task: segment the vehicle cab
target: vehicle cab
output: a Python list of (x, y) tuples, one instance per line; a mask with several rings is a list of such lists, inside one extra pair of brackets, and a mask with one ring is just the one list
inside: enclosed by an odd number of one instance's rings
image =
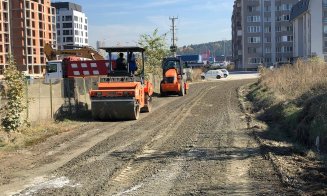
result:
[(46, 65), (46, 69), (45, 80), (44, 82), (47, 84), (49, 84), (51, 80), (51, 83), (55, 83), (59, 81), (63, 76), (62, 61), (60, 60), (55, 60), (53, 61), (48, 61)]

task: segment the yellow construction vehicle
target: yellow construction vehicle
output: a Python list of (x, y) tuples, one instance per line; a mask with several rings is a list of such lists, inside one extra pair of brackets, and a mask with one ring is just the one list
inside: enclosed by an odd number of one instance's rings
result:
[[(44, 47), (44, 52), (46, 56), (48, 61), (55, 60), (57, 60), (57, 55), (72, 56), (86, 58), (94, 60), (104, 60), (104, 57), (99, 54), (96, 50), (88, 46), (79, 47), (78, 49), (73, 49), (57, 50), (53, 49), (51, 45), (47, 43), (46, 43)], [(77, 47), (75, 46), (74, 46), (75, 48)]]

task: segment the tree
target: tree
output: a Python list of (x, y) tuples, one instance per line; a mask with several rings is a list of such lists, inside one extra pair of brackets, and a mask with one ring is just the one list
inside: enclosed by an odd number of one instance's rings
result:
[(26, 107), (26, 102), (24, 102), (25, 89), (24, 76), (17, 70), (16, 65), (11, 55), (9, 59), (9, 66), (5, 69), (4, 74), (4, 81), (7, 87), (7, 97), (8, 101), (6, 103), (1, 109), (2, 116), (1, 120), (1, 124), (4, 129), (8, 132), (15, 131), (21, 126), (22, 122), (22, 113)]
[(158, 29), (155, 29), (153, 33), (151, 35), (147, 34), (145, 34), (141, 35), (139, 40), (138, 43), (141, 47), (145, 48), (145, 53), (146, 57), (145, 64), (145, 73), (160, 74), (161, 74), (162, 70), (161, 65), (162, 59), (168, 55), (169, 54), (169, 50), (167, 45), (165, 41), (166, 37), (166, 34), (162, 35), (158, 35)]

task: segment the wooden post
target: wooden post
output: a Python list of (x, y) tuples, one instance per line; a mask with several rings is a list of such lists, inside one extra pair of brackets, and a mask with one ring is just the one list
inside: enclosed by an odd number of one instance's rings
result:
[(51, 118), (53, 118), (53, 101), (51, 100), (53, 100), (52, 85), (52, 79), (50, 79), (50, 106)]

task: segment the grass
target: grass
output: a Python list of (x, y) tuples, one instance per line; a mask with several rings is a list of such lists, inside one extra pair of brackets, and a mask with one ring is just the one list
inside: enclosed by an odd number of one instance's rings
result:
[(32, 146), (42, 142), (46, 140), (50, 137), (62, 133), (70, 131), (81, 125), (77, 122), (67, 121), (56, 122), (52, 121), (48, 122), (41, 122), (20, 130), (19, 132), (15, 132), (7, 133), (0, 130), (0, 151), (8, 151), (20, 149), (26, 147)]
[(200, 81), (201, 79), (201, 74), (203, 73), (203, 69), (201, 68), (193, 68), (192, 71), (192, 81)]
[(260, 70), (261, 77), (258, 82), (250, 87), (250, 92), (246, 97), (254, 103), (254, 111), (259, 113), (259, 118), (267, 122), (270, 126), (272, 133), (279, 137), (286, 136), (297, 142), (309, 147), (314, 147), (319, 142), (319, 149), (327, 153), (327, 64), (316, 57), (307, 61), (299, 61), (293, 65), (287, 65), (277, 69), (272, 70), (264, 68)]

